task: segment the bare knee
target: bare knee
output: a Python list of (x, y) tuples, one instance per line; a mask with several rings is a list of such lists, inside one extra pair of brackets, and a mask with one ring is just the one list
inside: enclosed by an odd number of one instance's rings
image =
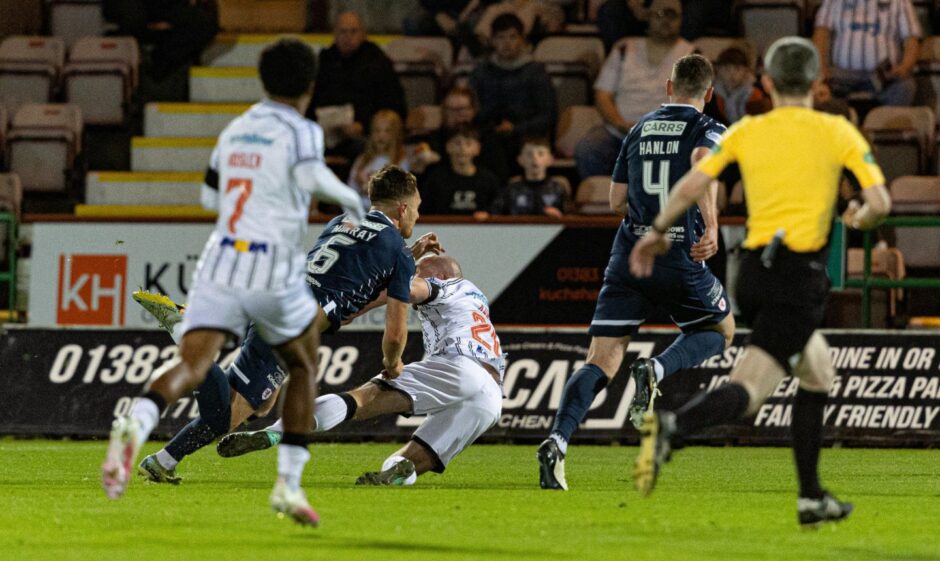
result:
[(609, 380), (614, 378), (622, 364), (624, 355), (630, 340), (630, 336), (620, 338), (610, 337), (593, 337), (589, 349), (586, 359), (586, 362), (597, 366), (601, 369)]
[(831, 389), (836, 373), (831, 361), (828, 345), (825, 338), (817, 332), (812, 335), (804, 348), (801, 358), (794, 370), (794, 375), (799, 378), (801, 388), (808, 391), (823, 393)]
[(715, 326), (714, 330), (721, 334), (723, 337), (725, 342), (724, 347), (725, 350), (732, 346), (736, 325), (733, 314), (729, 313), (724, 319)]

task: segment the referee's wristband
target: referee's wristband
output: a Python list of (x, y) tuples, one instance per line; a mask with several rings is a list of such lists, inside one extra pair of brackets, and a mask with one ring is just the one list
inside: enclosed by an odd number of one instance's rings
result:
[(664, 229), (658, 228), (655, 221), (651, 224), (651, 230), (661, 235), (666, 235), (668, 231), (668, 228)]

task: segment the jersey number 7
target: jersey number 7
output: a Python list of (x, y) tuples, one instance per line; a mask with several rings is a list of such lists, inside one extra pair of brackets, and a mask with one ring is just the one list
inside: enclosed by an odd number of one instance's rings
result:
[(245, 205), (252, 192), (252, 180), (243, 178), (230, 178), (227, 183), (225, 190), (226, 194), (234, 190), (238, 190), (240, 194), (237, 200), (234, 211), (228, 221), (228, 226), (230, 233), (236, 234), (236, 224), (241, 217), (243, 213)]

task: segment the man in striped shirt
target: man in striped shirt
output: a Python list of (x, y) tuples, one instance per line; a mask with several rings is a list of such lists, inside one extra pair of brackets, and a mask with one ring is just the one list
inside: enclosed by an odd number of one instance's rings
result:
[(916, 88), (912, 73), (918, 57), (921, 28), (910, 0), (825, 0), (817, 13), (812, 40), (821, 55), (821, 76), (828, 81), (834, 95), (844, 97), (853, 92), (871, 92), (878, 103), (886, 105), (905, 106), (912, 104)]

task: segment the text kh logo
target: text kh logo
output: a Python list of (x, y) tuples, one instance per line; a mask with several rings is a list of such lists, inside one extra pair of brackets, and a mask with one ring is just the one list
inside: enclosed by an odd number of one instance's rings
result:
[(123, 326), (125, 322), (124, 311), (127, 271), (127, 255), (68, 255), (62, 254), (60, 258), (57, 315), (57, 324), (119, 326)]

